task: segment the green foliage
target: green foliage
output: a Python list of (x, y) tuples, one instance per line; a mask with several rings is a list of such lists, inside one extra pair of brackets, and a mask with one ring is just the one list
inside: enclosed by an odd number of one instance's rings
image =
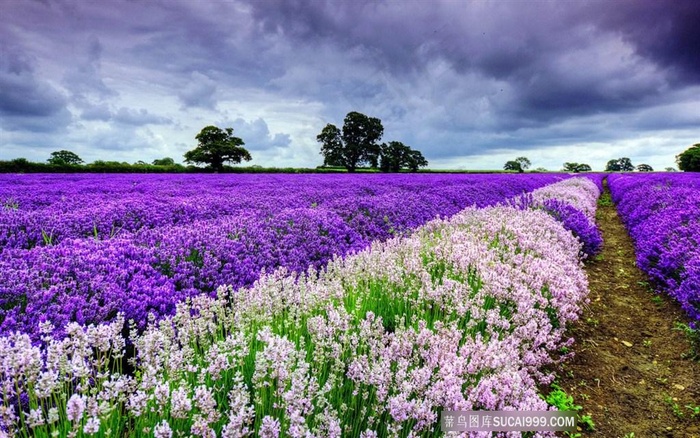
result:
[(504, 168), (504, 170), (511, 171), (516, 171), (520, 173), (524, 172), (524, 170), (521, 165), (521, 164), (516, 161), (512, 160), (505, 163)]
[(636, 166), (637, 171), (642, 172), (653, 172), (653, 168), (650, 165), (646, 164), (640, 164)]
[(215, 171), (221, 171), (225, 162), (239, 163), (243, 160), (248, 161), (252, 159), (250, 153), (243, 147), (244, 143), (242, 139), (233, 136), (233, 128), (227, 128), (223, 130), (215, 126), (205, 126), (195, 137), (198, 141), (198, 146), (194, 149), (189, 151), (184, 154), (185, 162), (195, 164), (205, 164)]
[(612, 159), (607, 162), (606, 166), (605, 171), (613, 172), (620, 171), (620, 166), (617, 159)]
[(621, 169), (621, 171), (625, 171), (625, 172), (629, 171), (633, 171), (635, 168), (630, 159), (626, 157), (618, 158), (618, 162)]
[(384, 129), (380, 119), (367, 116), (358, 112), (350, 112), (345, 117), (342, 131), (334, 125), (328, 124), (317, 137), (317, 141), (322, 143), (321, 152), (324, 157), (324, 165), (344, 167), (350, 172), (354, 172), (358, 167), (367, 164), (371, 167), (377, 167), (381, 149), (379, 142), (383, 134)]
[(700, 330), (695, 323), (687, 324), (689, 323), (676, 322), (674, 329), (683, 332), (686, 336), (690, 344), (690, 351), (684, 355), (684, 356), (694, 360), (700, 359)]
[(546, 402), (561, 411), (573, 411), (577, 413), (578, 421), (584, 429), (591, 431), (595, 430), (595, 423), (590, 415), (581, 415), (582, 406), (575, 404), (573, 397), (567, 394), (561, 387), (556, 384), (552, 384), (550, 388), (554, 389), (549, 393), (545, 399)]
[(425, 167), (428, 163), (420, 151), (414, 150), (400, 142), (392, 141), (387, 144), (381, 144), (380, 161), (380, 169), (384, 172), (398, 172), (402, 169), (406, 168), (413, 172), (417, 172), (419, 167)]
[(577, 173), (584, 172), (588, 172), (592, 170), (592, 168), (587, 164), (583, 163), (569, 162), (565, 162), (564, 164), (563, 171), (568, 172)]
[(605, 171), (614, 172), (627, 172), (634, 171), (635, 167), (632, 163), (630, 159), (626, 157), (621, 157), (623, 158), (609, 160), (606, 166)]
[(161, 159), (157, 159), (152, 162), (152, 165), (157, 166), (171, 166), (175, 165), (175, 162), (173, 158), (169, 157), (166, 157)]
[(517, 157), (516, 159), (506, 162), (504, 166), (504, 170), (511, 171), (516, 171), (521, 173), (530, 168), (531, 164), (530, 160), (526, 157)]
[(46, 161), (50, 164), (56, 166), (66, 166), (79, 165), (83, 163), (83, 160), (76, 154), (70, 151), (64, 150), (52, 152), (50, 158)]
[(666, 395), (668, 396), (665, 396), (664, 400), (669, 406), (673, 412), (675, 416), (679, 418), (683, 418), (684, 414), (683, 410), (681, 408), (677, 402), (670, 396)]
[(680, 170), (688, 172), (700, 172), (700, 142), (692, 146), (677, 156), (676, 157), (676, 161)]
[(579, 411), (583, 408), (579, 405), (576, 405), (572, 396), (568, 395), (561, 387), (553, 383), (552, 385), (553, 390), (549, 393), (545, 399), (546, 402), (561, 411)]

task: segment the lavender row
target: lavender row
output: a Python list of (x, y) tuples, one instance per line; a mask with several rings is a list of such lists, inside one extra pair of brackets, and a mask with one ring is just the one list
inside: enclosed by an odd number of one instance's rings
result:
[[(1, 386), (4, 392), (0, 430), (10, 435), (47, 437), (53, 434), (80, 436), (112, 434), (122, 436), (292, 436), (439, 436), (438, 421), (441, 410), (550, 410), (537, 388), (552, 379), (543, 369), (570, 340), (565, 337), (567, 323), (577, 319), (581, 304), (587, 300), (587, 281), (579, 259), (580, 242), (542, 209), (518, 209), (502, 206), (481, 209), (469, 208), (451, 218), (431, 221), (409, 236), (376, 243), (356, 254), (332, 261), (322, 270), (292, 276), (283, 269), (264, 276), (248, 289), (219, 288), (216, 298), (201, 295), (177, 304), (177, 314), (149, 324), (143, 332), (124, 339), (122, 314), (112, 324), (84, 327), (70, 322), (64, 339), (51, 338), (51, 324), (40, 324), (47, 344), (36, 346), (27, 334), (16, 333), (0, 338)], [(121, 369), (126, 344), (134, 346), (133, 373)], [(569, 185), (565, 192), (590, 189), (586, 184)]]
[(517, 208), (524, 209), (541, 209), (555, 218), (582, 243), (582, 258), (591, 258), (601, 252), (603, 242), (602, 235), (595, 221), (595, 215), (598, 197), (602, 191), (602, 180), (599, 175), (594, 174), (583, 178), (574, 178), (537, 189), (530, 193), (522, 195), (511, 200), (510, 204)]
[(107, 239), (148, 229), (177, 225), (187, 225), (197, 221), (215, 219), (223, 216), (254, 215), (264, 218), (286, 209), (321, 207), (332, 211), (346, 220), (351, 220), (360, 213), (367, 217), (356, 220), (357, 231), (371, 239), (391, 231), (391, 224), (383, 223), (384, 218), (402, 217), (402, 201), (413, 203), (411, 211), (417, 210), (418, 222), (398, 225), (416, 226), (437, 215), (450, 215), (470, 205), (487, 206), (509, 197), (559, 180), (563, 176), (551, 175), (358, 175), (284, 175), (0, 175), (0, 248), (30, 249), (36, 246), (54, 245), (66, 239), (77, 238)]
[(646, 272), (659, 290), (665, 291), (678, 300), (686, 312), (694, 319), (700, 320), (700, 175), (692, 173), (673, 174), (625, 175), (611, 175), (608, 180), (613, 201), (617, 204), (618, 210), (635, 243), (637, 263), (640, 268)]
[[(438, 216), (450, 216), (467, 205), (486, 206), (560, 178), (555, 175), (520, 176), (510, 175), (472, 176), (417, 175), (392, 177), (356, 176), (271, 176), (269, 180), (259, 177), (227, 176), (215, 184), (215, 191), (199, 180), (201, 176), (172, 176), (175, 189), (168, 185), (168, 177), (144, 177), (148, 187), (128, 198), (128, 190), (119, 192), (135, 176), (93, 176), (92, 184), (83, 176), (67, 182), (64, 190), (57, 183), (51, 190), (92, 199), (91, 206), (61, 215), (51, 205), (36, 209), (58, 229), (69, 230), (81, 223), (89, 229), (104, 204), (104, 218), (115, 213), (116, 193), (127, 196), (121, 199), (127, 206), (142, 205), (143, 210), (119, 210), (121, 217), (142, 217), (135, 224), (151, 220), (153, 224), (127, 231), (122, 228), (111, 239), (69, 238), (28, 249), (7, 248), (0, 255), (0, 334), (18, 330), (39, 338), (35, 321), (48, 320), (56, 327), (56, 336), (61, 337), (68, 322), (74, 321), (82, 325), (111, 321), (120, 311), (144, 329), (149, 312), (159, 317), (174, 314), (176, 303), (203, 292), (212, 294), (220, 284), (229, 284), (236, 288), (252, 285), (261, 273), (282, 267), (292, 272), (302, 272), (311, 267), (320, 268), (335, 256), (342, 256), (366, 247), (373, 241), (386, 239), (411, 230)], [(190, 205), (214, 217), (207, 219), (196, 214), (174, 221), (172, 213), (167, 211), (150, 218), (145, 212), (162, 208), (161, 197), (174, 206)], [(237, 200), (236, 205), (248, 205), (236, 214), (223, 214), (222, 201), (226, 196)], [(30, 190), (25, 188), (18, 208), (4, 211), (5, 218), (24, 213), (22, 199), (28, 199)], [(174, 196), (177, 187), (185, 187), (183, 196)], [(82, 192), (73, 186), (73, 182), (84, 184)], [(202, 191), (198, 195), (191, 186), (198, 184)], [(38, 193), (41, 183), (30, 186)]]

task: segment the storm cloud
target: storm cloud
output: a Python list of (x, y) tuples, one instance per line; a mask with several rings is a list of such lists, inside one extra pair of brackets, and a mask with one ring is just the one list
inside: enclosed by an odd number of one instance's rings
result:
[(386, 140), (398, 140), (422, 151), (434, 168), (500, 168), (505, 159), (528, 154), (535, 167), (560, 168), (564, 161), (583, 161), (600, 170), (608, 159), (623, 156), (661, 168), (674, 165), (674, 156), (698, 139), (700, 96), (700, 4), (693, 0), (638, 0), (558, 2), (399, 1), (247, 0), (200, 2), (173, 0), (167, 2), (47, 0), (42, 2), (8, 0), (0, 17), (2, 58), (0, 65), (0, 160), (20, 155), (39, 160), (37, 149), (22, 146), (46, 140), (46, 131), (74, 145), (79, 155), (99, 159), (108, 150), (112, 159), (132, 161), (171, 156), (180, 159), (202, 127), (212, 124), (233, 128), (250, 149), (256, 165), (314, 167), (321, 162), (315, 137), (327, 122), (340, 125), (346, 112), (358, 111), (383, 120)]

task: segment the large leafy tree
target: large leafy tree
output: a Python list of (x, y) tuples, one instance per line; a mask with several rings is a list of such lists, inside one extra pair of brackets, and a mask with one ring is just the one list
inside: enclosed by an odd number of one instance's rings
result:
[(676, 161), (680, 170), (688, 172), (700, 172), (700, 143), (695, 144), (685, 151), (676, 157)]
[(637, 171), (642, 172), (653, 172), (653, 167), (647, 164), (640, 164), (636, 166)]
[(368, 164), (372, 167), (377, 167), (379, 157), (381, 150), (379, 142), (383, 134), (383, 127), (380, 119), (367, 116), (358, 112), (350, 112), (345, 117), (342, 131), (332, 124), (328, 124), (316, 138), (322, 144), (320, 153), (324, 156), (324, 165), (345, 167), (349, 172), (353, 172), (360, 166)]
[(414, 150), (400, 142), (396, 141), (392, 141), (381, 145), (380, 158), (380, 169), (385, 172), (399, 172), (401, 169), (406, 168), (413, 172), (417, 171), (419, 167), (424, 167), (429, 164), (420, 151)]
[(51, 152), (50, 158), (46, 161), (52, 165), (79, 165), (83, 163), (83, 161), (78, 155), (73, 152), (66, 150), (59, 151)]
[(242, 147), (244, 144), (243, 139), (233, 136), (233, 128), (226, 128), (223, 130), (215, 126), (205, 126), (195, 137), (198, 141), (198, 146), (194, 149), (189, 151), (184, 154), (185, 162), (197, 164), (205, 164), (217, 171), (222, 170), (224, 163), (229, 162), (236, 164), (243, 160), (250, 161), (251, 157), (250, 153)]

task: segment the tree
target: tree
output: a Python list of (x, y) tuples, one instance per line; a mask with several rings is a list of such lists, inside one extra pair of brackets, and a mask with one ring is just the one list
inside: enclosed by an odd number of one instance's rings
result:
[(636, 170), (640, 172), (653, 172), (653, 168), (650, 165), (646, 164), (640, 164), (636, 166)]
[(195, 137), (198, 141), (198, 146), (194, 149), (189, 151), (184, 154), (185, 162), (190, 163), (198, 163), (208, 165), (216, 171), (222, 170), (224, 162), (239, 163), (243, 160), (250, 161), (251, 157), (250, 153), (243, 147), (244, 143), (242, 139), (233, 136), (233, 128), (227, 128), (223, 130), (215, 126), (205, 126)]
[(525, 157), (519, 157), (513, 160), (506, 162), (504, 166), (504, 170), (516, 171), (522, 173), (530, 167), (531, 163), (529, 159)]
[(606, 165), (605, 171), (613, 172), (620, 171), (621, 169), (619, 163), (617, 159), (612, 159), (611, 161), (610, 159)]
[(46, 161), (52, 165), (62, 166), (69, 165), (79, 165), (83, 163), (83, 160), (76, 154), (70, 151), (64, 150), (59, 151), (51, 152), (50, 158)]
[(322, 142), (321, 153), (324, 157), (324, 166), (344, 167), (344, 158), (345, 148), (342, 139), (342, 132), (334, 125), (328, 123), (317, 137), (317, 141)]
[(510, 160), (512, 161), (507, 161), (504, 166), (504, 170), (511, 171), (516, 171), (520, 173), (524, 171), (521, 164), (514, 160)]
[(578, 173), (583, 172), (587, 172), (592, 170), (590, 166), (590, 165), (583, 163), (569, 162), (565, 162), (563, 170), (569, 172)]
[(621, 171), (626, 172), (633, 171), (635, 168), (630, 159), (626, 157), (621, 157), (623, 158), (609, 160), (606, 166), (605, 171), (609, 171), (614, 172)]
[(158, 166), (171, 166), (175, 165), (175, 163), (174, 159), (169, 157), (164, 157), (166, 158), (159, 159), (155, 159), (152, 163), (153, 165)]
[(677, 156), (676, 155), (676, 160), (679, 170), (687, 172), (700, 172), (700, 143), (695, 144)]
[(368, 164), (372, 167), (377, 167), (381, 147), (378, 143), (383, 134), (383, 127), (380, 119), (367, 116), (358, 112), (350, 112), (345, 117), (342, 131), (332, 124), (328, 124), (317, 137), (317, 141), (322, 143), (321, 153), (324, 157), (324, 165), (345, 167), (349, 172), (353, 172), (361, 165)]
[(521, 168), (521, 172), (530, 168), (531, 164), (530, 160), (528, 158), (524, 157), (519, 157), (514, 160), (514, 161), (519, 163)]
[(675, 168), (671, 167), (666, 167), (665, 170), (667, 172), (676, 172), (677, 170)]
[(407, 162), (407, 166), (411, 172), (417, 172), (419, 167), (426, 167), (428, 164), (428, 162), (419, 150), (410, 150)]
[(392, 141), (387, 144), (382, 144), (380, 151), (380, 170), (387, 172), (398, 172), (403, 168), (407, 168), (413, 172), (417, 172), (418, 168), (427, 166), (429, 164), (420, 151), (414, 150), (400, 142)]
[(626, 157), (625, 157), (617, 159), (620, 166), (621, 171), (626, 172), (634, 171), (635, 167), (632, 163), (630, 159)]
[(391, 141), (381, 145), (380, 158), (380, 170), (384, 172), (399, 172), (404, 165), (407, 157), (411, 149), (401, 142), (395, 141)]

